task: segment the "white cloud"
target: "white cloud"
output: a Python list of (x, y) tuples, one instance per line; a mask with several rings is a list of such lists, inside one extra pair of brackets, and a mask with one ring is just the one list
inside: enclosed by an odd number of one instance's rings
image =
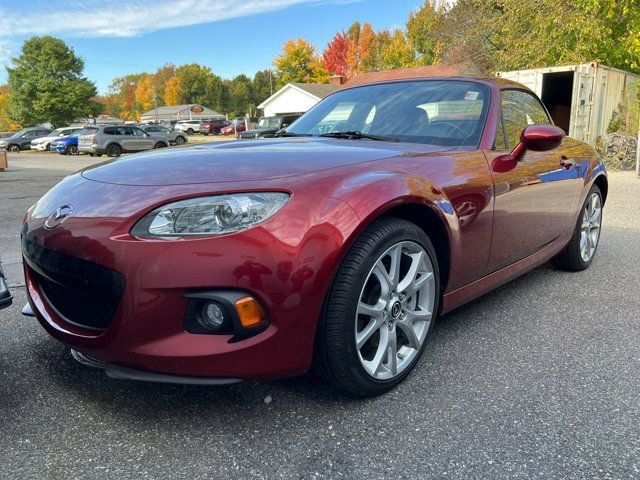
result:
[(315, 0), (247, 0), (236, 2), (225, 0), (157, 0), (153, 1), (109, 0), (86, 0), (82, 2), (72, 2), (54, 9), (49, 5), (20, 12), (10, 10), (0, 11), (0, 37), (52, 34), (56, 34), (68, 37), (103, 37), (110, 36), (129, 37), (160, 30), (225, 20), (277, 10), (300, 4), (336, 3), (342, 0), (335, 0), (331, 2)]

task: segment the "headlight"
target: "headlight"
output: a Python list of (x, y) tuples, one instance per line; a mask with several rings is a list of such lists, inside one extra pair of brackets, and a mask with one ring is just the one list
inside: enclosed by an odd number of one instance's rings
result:
[(289, 198), (289, 194), (278, 192), (251, 192), (247, 193), (202, 197), (175, 202), (158, 208), (148, 214), (133, 227), (131, 234), (135, 236), (153, 236), (168, 237), (173, 236), (218, 235), (236, 232), (259, 224), (272, 216), (285, 206)]

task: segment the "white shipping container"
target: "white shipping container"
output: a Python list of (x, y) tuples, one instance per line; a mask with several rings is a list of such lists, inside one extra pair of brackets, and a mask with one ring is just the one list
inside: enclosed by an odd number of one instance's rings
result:
[(540, 97), (552, 116), (554, 123), (565, 130), (570, 137), (594, 144), (597, 138), (606, 132), (613, 114), (621, 104), (629, 105), (637, 101), (638, 87), (640, 75), (635, 74), (603, 65), (597, 62), (575, 65), (503, 72), (497, 72), (496, 76), (519, 82), (534, 91)]

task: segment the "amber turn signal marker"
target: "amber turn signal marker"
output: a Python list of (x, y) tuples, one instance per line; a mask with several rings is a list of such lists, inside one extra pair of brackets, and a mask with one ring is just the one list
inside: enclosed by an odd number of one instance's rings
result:
[(238, 299), (235, 303), (235, 307), (241, 323), (244, 328), (254, 328), (263, 325), (266, 321), (262, 309), (258, 303), (254, 298), (248, 296)]

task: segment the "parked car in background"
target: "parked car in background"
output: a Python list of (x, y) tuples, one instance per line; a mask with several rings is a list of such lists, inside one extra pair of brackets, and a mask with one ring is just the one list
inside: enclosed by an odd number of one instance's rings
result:
[(10, 137), (0, 140), (0, 149), (5, 149), (11, 152), (17, 152), (30, 149), (32, 140), (48, 135), (53, 130), (42, 127), (32, 127), (23, 129), (17, 132)]
[(181, 120), (177, 121), (174, 128), (185, 133), (189, 135), (193, 135), (194, 133), (199, 132), (200, 124), (209, 120), (198, 119), (200, 120)]
[(49, 150), (50, 143), (55, 139), (59, 138), (63, 138), (73, 134), (74, 133), (80, 131), (84, 127), (62, 127), (64, 128), (59, 128), (52, 131), (47, 135), (43, 137), (37, 138), (31, 141), (30, 147), (32, 150), (45, 151)]
[(252, 139), (273, 137), (278, 130), (288, 127), (300, 117), (300, 115), (284, 115), (286, 116), (278, 115), (280, 116), (265, 117), (261, 118), (256, 129), (247, 130), (238, 134), (237, 139)]
[(103, 153), (110, 157), (117, 157), (126, 152), (133, 152), (165, 147), (169, 147), (169, 142), (162, 133), (147, 133), (137, 126), (129, 125), (122, 125), (118, 126), (104, 126), (88, 127), (83, 130), (82, 134), (78, 135), (78, 151), (88, 153), (93, 156), (101, 156)]
[(221, 135), (233, 135), (237, 133), (246, 131), (246, 127), (245, 120), (236, 118), (229, 125), (221, 129)]
[(207, 122), (201, 123), (199, 127), (199, 132), (205, 135), (211, 134), (216, 135), (220, 134), (222, 129), (230, 125), (229, 121), (222, 119), (212, 120)]
[[(49, 148), (49, 150), (59, 153), (63, 155), (78, 155), (78, 136), (86, 133), (90, 134), (91, 130), (87, 131), (87, 127), (86, 127), (69, 136), (51, 141)], [(91, 129), (95, 127), (89, 127)]]
[(178, 120), (163, 120), (159, 123), (162, 125), (170, 129), (175, 129), (175, 126)]
[(8, 138), (14, 135), (16, 133), (14, 132), (0, 132), (0, 139), (3, 139)]
[(171, 145), (182, 145), (188, 142), (187, 134), (181, 131), (175, 130), (170, 129), (164, 126), (155, 124), (150, 124), (139, 127), (143, 130), (148, 133), (158, 133), (163, 135)]

